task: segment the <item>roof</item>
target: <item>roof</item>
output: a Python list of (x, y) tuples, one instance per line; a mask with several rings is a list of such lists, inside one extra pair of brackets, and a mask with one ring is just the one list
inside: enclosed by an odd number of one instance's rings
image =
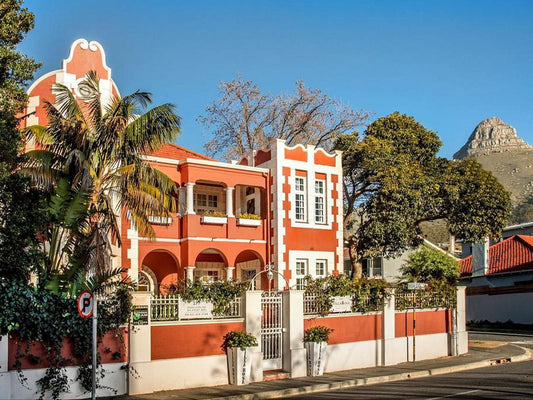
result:
[(167, 143), (151, 153), (150, 156), (163, 158), (177, 160), (182, 160), (188, 158), (192, 158), (204, 160), (215, 161), (214, 159), (172, 143)]
[[(533, 270), (533, 236), (519, 235), (515, 235), (489, 247), (489, 267), (486, 275)], [(460, 271), (461, 275), (470, 275), (472, 272), (472, 255), (460, 261)]]

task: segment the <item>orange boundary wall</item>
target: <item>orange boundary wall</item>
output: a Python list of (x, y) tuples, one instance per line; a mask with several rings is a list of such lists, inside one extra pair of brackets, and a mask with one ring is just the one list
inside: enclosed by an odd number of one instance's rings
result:
[[(121, 328), (124, 344), (122, 345), (120, 337), (111, 332), (104, 335), (98, 349), (102, 364), (111, 363), (126, 362), (127, 358), (128, 341), (128, 337), (126, 328)], [(27, 356), (20, 359), (22, 369), (32, 369), (47, 368), (51, 365), (46, 360), (46, 351), (42, 342), (32, 342), (31, 347), (30, 354), (40, 357), (40, 362), (36, 363), (31, 361)], [(14, 363), (15, 365), (17, 346), (19, 343), (17, 337), (9, 338), (8, 345), (8, 370), (15, 370)], [(70, 338), (65, 338), (64, 340), (61, 355), (66, 359), (74, 359), (73, 354), (73, 345)], [(26, 341), (20, 341), (22, 352), (26, 346)], [(113, 358), (114, 352), (119, 352), (121, 356), (117, 359)]]
[(220, 347), (222, 345), (223, 337), (226, 333), (233, 330), (240, 331), (244, 329), (244, 322), (232, 322), (222, 323), (212, 322), (214, 323), (182, 325), (151, 326), (151, 356), (152, 360), (218, 355), (224, 354)]
[(304, 319), (304, 330), (314, 326), (320, 325), (335, 329), (330, 336), (329, 344), (337, 344), (382, 339), (382, 314), (371, 314), (369, 315), (362, 315), (318, 318), (308, 319)]
[[(435, 311), (416, 311), (416, 335), (420, 335), (442, 333), (446, 333), (451, 331), (451, 310), (439, 310)], [(413, 314), (410, 310), (409, 312), (397, 312), (395, 316), (395, 337), (413, 336)]]

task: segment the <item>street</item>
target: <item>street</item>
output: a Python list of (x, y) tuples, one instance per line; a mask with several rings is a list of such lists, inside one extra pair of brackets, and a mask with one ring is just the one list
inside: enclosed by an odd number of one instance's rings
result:
[[(533, 361), (525, 361), (500, 365), (462, 372), (397, 382), (356, 387), (348, 389), (324, 392), (291, 397), (291, 399), (426, 399), (430, 400), (445, 399), (520, 399), (533, 398)], [(471, 340), (486, 341), (502, 341), (509, 342), (533, 349), (533, 337), (506, 335), (480, 334), (473, 333), (470, 336)]]

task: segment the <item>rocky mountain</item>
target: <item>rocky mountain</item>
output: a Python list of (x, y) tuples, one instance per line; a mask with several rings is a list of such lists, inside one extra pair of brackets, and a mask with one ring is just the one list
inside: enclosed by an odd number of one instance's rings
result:
[[(496, 117), (491, 117), (478, 124), (463, 147), (454, 155), (455, 160), (470, 157), (474, 158), (487, 170), (491, 171), (496, 178), (511, 192), (511, 198), (515, 207), (528, 202), (533, 198), (533, 147), (518, 136), (515, 128)], [(514, 219), (512, 223), (523, 222), (529, 222)]]
[(454, 154), (453, 158), (460, 159), (470, 157), (475, 157), (489, 155), (494, 153), (517, 152), (533, 150), (533, 148), (517, 135), (515, 128), (505, 123), (497, 117), (492, 117), (486, 119), (478, 124), (463, 147), (459, 151)]

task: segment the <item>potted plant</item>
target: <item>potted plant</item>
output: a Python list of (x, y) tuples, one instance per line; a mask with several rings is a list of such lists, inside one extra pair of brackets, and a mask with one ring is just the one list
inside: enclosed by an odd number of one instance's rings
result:
[(251, 347), (254, 347), (258, 345), (256, 337), (248, 332), (242, 331), (229, 331), (223, 338), (222, 350), (226, 353), (228, 365), (229, 383), (236, 385), (244, 385), (250, 383), (252, 356)]
[(330, 334), (334, 330), (323, 326), (315, 326), (304, 331), (304, 341), (307, 354), (307, 372), (308, 376), (319, 376), (323, 374), (324, 370), (326, 350)]

